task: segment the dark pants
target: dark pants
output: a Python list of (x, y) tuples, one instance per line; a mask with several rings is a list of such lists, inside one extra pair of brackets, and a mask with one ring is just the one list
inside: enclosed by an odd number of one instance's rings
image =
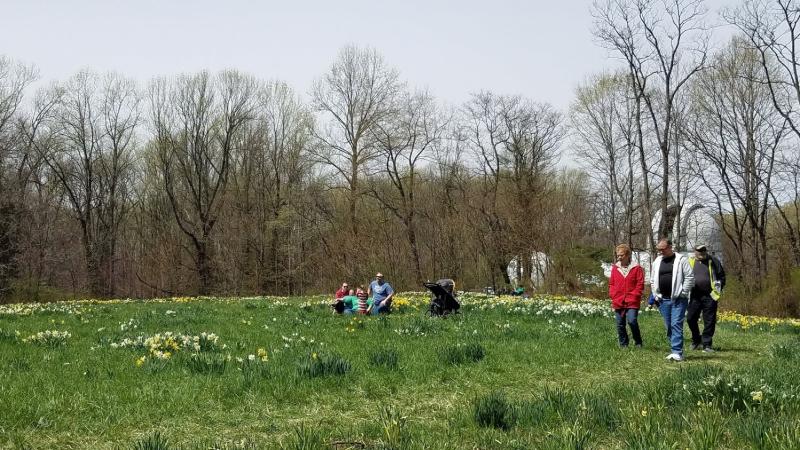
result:
[[(717, 319), (717, 302), (708, 295), (704, 295), (697, 298), (692, 298), (687, 309), (687, 323), (692, 335), (692, 341), (693, 345), (698, 345), (702, 344), (703, 348), (711, 347)], [(702, 334), (701, 336), (698, 323), (701, 313), (704, 325)]]
[(636, 345), (642, 345), (642, 340), (638, 323), (638, 309), (617, 309), (615, 313), (617, 329), (619, 341), (619, 345), (623, 347), (628, 347), (629, 341), (626, 325), (630, 326), (633, 339)]

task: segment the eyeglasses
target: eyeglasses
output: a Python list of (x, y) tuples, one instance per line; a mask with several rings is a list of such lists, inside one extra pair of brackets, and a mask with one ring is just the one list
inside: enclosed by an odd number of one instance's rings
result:
[(656, 248), (657, 252), (662, 252), (666, 251), (666, 250), (671, 247), (666, 247), (662, 248)]

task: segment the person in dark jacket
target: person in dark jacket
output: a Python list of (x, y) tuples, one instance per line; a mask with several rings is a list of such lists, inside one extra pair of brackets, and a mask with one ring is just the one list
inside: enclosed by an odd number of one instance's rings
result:
[[(717, 318), (717, 310), (718, 302), (725, 285), (725, 274), (723, 266), (718, 259), (708, 253), (707, 245), (696, 245), (694, 257), (689, 258), (689, 263), (693, 270), (695, 282), (687, 309), (687, 323), (692, 335), (692, 349), (698, 351), (701, 347), (706, 354), (713, 352), (712, 344)], [(698, 323), (701, 313), (704, 325), (701, 335)]]
[(640, 348), (643, 344), (638, 321), (638, 316), (644, 285), (644, 271), (642, 267), (631, 259), (631, 248), (625, 244), (619, 244), (615, 249), (616, 263), (612, 266), (609, 282), (609, 294), (615, 315), (620, 348), (627, 348), (629, 344), (626, 324), (630, 327), (635, 346)]

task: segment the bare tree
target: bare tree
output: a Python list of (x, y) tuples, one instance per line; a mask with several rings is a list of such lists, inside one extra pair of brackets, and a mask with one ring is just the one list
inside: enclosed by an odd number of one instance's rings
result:
[(256, 222), (260, 237), (257, 249), (261, 289), (271, 292), (286, 292), (292, 290), (296, 273), (303, 270), (304, 264), (295, 257), (295, 264), (290, 264), (290, 256), (297, 251), (296, 242), (291, 239), (293, 226), (301, 219), (297, 209), (302, 208), (300, 202), (301, 193), (311, 174), (313, 164), (309, 151), (313, 127), (313, 120), (306, 106), (302, 104), (290, 87), (284, 83), (274, 81), (260, 91), (258, 115), (254, 126), (261, 145), (257, 147), (261, 150), (255, 155), (255, 179), (253, 185), (257, 205), (258, 217)]
[(448, 120), (437, 107), (435, 99), (426, 92), (419, 92), (414, 94), (406, 93), (399, 102), (397, 114), (389, 116), (373, 130), (375, 142), (383, 157), (383, 170), (377, 171), (377, 177), (388, 176), (392, 189), (385, 190), (378, 186), (380, 180), (373, 180), (372, 195), (386, 208), (403, 223), (411, 252), (415, 280), (420, 285), (425, 279), (422, 274), (421, 261), (417, 233), (419, 209), (416, 198), (421, 176), (420, 164), (430, 159), (430, 154), (433, 148), (442, 138), (448, 124)]
[(554, 168), (560, 156), (559, 148), (565, 134), (562, 124), (562, 115), (548, 104), (541, 104), (517, 97), (505, 97), (502, 102), (502, 114), (504, 125), (508, 133), (508, 138), (502, 146), (503, 177), (511, 194), (510, 212), (508, 221), (516, 253), (522, 264), (516, 265), (530, 275), (536, 269), (529, 255), (549, 250), (551, 241), (550, 236), (546, 231), (546, 222), (550, 220), (549, 209), (545, 207), (545, 200), (551, 193), (550, 173)]
[(770, 203), (774, 186), (776, 154), (787, 130), (786, 121), (773, 106), (768, 85), (764, 83), (760, 58), (757, 52), (741, 39), (737, 37), (714, 59), (712, 69), (697, 78), (693, 91), (693, 110), (690, 140), (696, 159), (697, 175), (706, 187), (705, 192), (715, 203), (722, 219), (720, 225), (734, 247), (740, 270), (753, 273), (740, 273), (747, 283), (758, 289), (767, 272), (767, 241)]
[(26, 168), (30, 166), (30, 154), (24, 150), (24, 136), (19, 130), (15, 123), (25, 90), (39, 76), (33, 67), (14, 62), (8, 57), (0, 56), (0, 298), (9, 291), (9, 280), (16, 274), (19, 233), (18, 227), (22, 222), (23, 192), (26, 176)]
[(482, 92), (474, 95), (464, 108), (466, 133), (468, 144), (476, 159), (477, 187), (478, 199), (469, 206), (477, 213), (477, 220), (469, 222), (470, 226), (477, 229), (482, 252), (488, 263), (493, 287), (497, 287), (497, 274), (501, 276), (505, 284), (509, 284), (510, 280), (506, 270), (508, 263), (513, 256), (513, 251), (509, 248), (508, 235), (509, 226), (506, 219), (501, 213), (502, 207), (500, 203), (503, 161), (503, 144), (510, 139), (504, 121), (501, 100), (492, 92)]
[(634, 218), (637, 208), (637, 186), (636, 175), (635, 106), (631, 95), (630, 78), (622, 74), (596, 76), (576, 90), (576, 98), (571, 109), (571, 120), (572, 130), (577, 139), (578, 157), (585, 163), (587, 172), (595, 184), (603, 200), (597, 206), (602, 210), (607, 208), (603, 221), (608, 229), (608, 244), (612, 246), (622, 241), (632, 245), (635, 234)]
[(359, 235), (359, 219), (356, 211), (358, 202), (365, 190), (361, 184), (365, 165), (378, 155), (373, 132), (376, 126), (395, 110), (395, 99), (402, 86), (398, 71), (387, 66), (383, 58), (376, 50), (347, 46), (341, 50), (329, 72), (314, 83), (311, 94), (314, 109), (321, 114), (324, 120), (316, 133), (319, 143), (314, 157), (343, 179), (348, 193), (349, 223), (353, 238)]
[(536, 220), (547, 220), (539, 209), (541, 200), (547, 195), (547, 176), (559, 156), (558, 149), (564, 133), (561, 123), (561, 115), (548, 105), (535, 103), (516, 96), (499, 96), (489, 92), (483, 92), (473, 96), (465, 108), (469, 130), (469, 144), (477, 160), (478, 188), (480, 199), (472, 205), (482, 220), (473, 222), (473, 226), (479, 226), (483, 233), (482, 248), (489, 262), (494, 283), (496, 274), (501, 274), (506, 284), (510, 282), (506, 267), (513, 257), (522, 257), (519, 250), (524, 254), (523, 263), (526, 269), (530, 269), (527, 255), (540, 250), (547, 244)]
[[(742, 3), (740, 7), (727, 10), (725, 14), (726, 19), (740, 30), (758, 56), (765, 82), (775, 109), (786, 122), (796, 143), (800, 138), (800, 58), (798, 46), (800, 42), (800, 4), (795, 0), (756, 0)], [(800, 226), (796, 220), (792, 220), (784, 202), (789, 201), (791, 206), (797, 205), (797, 195), (792, 196), (797, 190), (797, 179), (793, 174), (800, 163), (800, 154), (796, 151), (789, 151), (780, 158), (777, 172), (788, 186), (788, 197), (771, 189), (772, 201), (781, 218), (791, 244), (794, 264), (800, 266)]]
[(181, 230), (190, 239), (191, 251), (199, 281), (198, 293), (207, 294), (211, 290), (214, 280), (211, 251), (212, 233), (225, 200), (225, 192), (229, 179), (232, 155), (235, 147), (241, 144), (242, 131), (247, 123), (254, 119), (254, 101), (257, 83), (252, 78), (234, 71), (225, 71), (213, 77), (206, 72), (180, 77), (174, 80), (158, 79), (150, 87), (150, 106), (161, 175), (174, 219)]
[(64, 191), (73, 218), (79, 223), (90, 293), (107, 297), (114, 294), (115, 255), (120, 227), (128, 210), (129, 192), (136, 145), (135, 130), (139, 122), (139, 97), (133, 82), (118, 75), (109, 74), (104, 77), (88, 72), (81, 72), (67, 82), (51, 91), (50, 98), (39, 105), (44, 109), (37, 113), (38, 118), (48, 116), (46, 137), (38, 140), (35, 135), (37, 120), (31, 122), (29, 138)]
[[(703, 69), (707, 58), (708, 46), (708, 29), (704, 21), (706, 12), (703, 0), (597, 0), (594, 4), (593, 11), (595, 22), (594, 34), (606, 47), (619, 54), (626, 63), (639, 101), (643, 103), (659, 148), (661, 167), (661, 211), (665, 214), (670, 201), (671, 159), (676, 151), (673, 144), (679, 95), (686, 89), (688, 81)], [(668, 234), (667, 221), (662, 221), (659, 234), (663, 236)], [(644, 152), (644, 139), (640, 137), (640, 151)], [(650, 210), (649, 195), (646, 199), (646, 208)], [(644, 170), (646, 165), (642, 154), (641, 161)], [(652, 218), (652, 211), (648, 211), (648, 216)]]

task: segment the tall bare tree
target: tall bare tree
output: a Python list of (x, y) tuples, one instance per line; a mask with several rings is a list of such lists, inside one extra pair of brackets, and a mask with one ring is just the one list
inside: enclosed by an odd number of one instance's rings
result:
[(26, 170), (31, 164), (31, 154), (25, 151), (24, 136), (17, 126), (18, 113), (26, 88), (39, 77), (35, 68), (14, 62), (11, 58), (0, 55), (0, 298), (9, 291), (9, 280), (16, 275), (19, 232), (19, 226), (22, 222), (23, 190), (27, 177)]
[(376, 178), (388, 177), (392, 189), (382, 189), (378, 180), (373, 180), (372, 193), (378, 201), (403, 223), (411, 252), (415, 280), (419, 284), (426, 280), (422, 272), (419, 244), (417, 236), (419, 209), (417, 196), (422, 174), (421, 165), (429, 160), (432, 149), (442, 138), (448, 124), (448, 120), (439, 109), (434, 98), (426, 92), (418, 92), (413, 94), (405, 93), (399, 101), (397, 114), (392, 115), (377, 125), (373, 131), (376, 146), (381, 152), (383, 169), (376, 172)]
[[(764, 79), (775, 109), (786, 122), (795, 142), (800, 140), (800, 68), (800, 48), (800, 2), (793, 0), (755, 0), (748, 2), (743, 2), (740, 7), (727, 10), (724, 15), (728, 21), (739, 29), (758, 55)], [(792, 213), (785, 206), (793, 207), (799, 203), (798, 196), (791, 194), (797, 192), (796, 166), (800, 166), (800, 151), (787, 151), (780, 159), (781, 164), (777, 168), (778, 173), (788, 186), (788, 197), (774, 191), (771, 192), (773, 203), (781, 218), (791, 244), (794, 264), (800, 266), (800, 224), (791, 217)]]
[(255, 197), (260, 206), (257, 221), (260, 238), (257, 250), (261, 288), (269, 292), (291, 292), (297, 272), (304, 270), (304, 265), (300, 258), (294, 258), (294, 264), (290, 263), (291, 255), (297, 252), (297, 242), (292, 239), (292, 230), (301, 217), (298, 210), (302, 208), (300, 201), (301, 193), (311, 174), (313, 163), (309, 153), (313, 127), (313, 120), (309, 110), (299, 99), (291, 88), (284, 83), (274, 82), (265, 87), (260, 93), (258, 115), (255, 124), (262, 143), (261, 150), (255, 157), (256, 168)]
[(235, 147), (241, 143), (244, 128), (255, 116), (256, 83), (253, 78), (234, 71), (224, 71), (213, 77), (205, 71), (195, 75), (185, 75), (173, 80), (159, 79), (152, 83), (149, 94), (152, 124), (155, 132), (155, 143), (159, 157), (161, 176), (174, 219), (182, 232), (190, 241), (190, 250), (198, 277), (200, 294), (209, 294), (214, 282), (214, 271), (212, 267), (212, 234), (225, 200), (225, 191), (229, 180), (232, 156)]
[[(620, 55), (626, 64), (639, 100), (643, 103), (659, 148), (661, 167), (661, 204), (662, 218), (666, 215), (671, 195), (670, 183), (673, 176), (670, 158), (676, 154), (673, 140), (675, 136), (676, 114), (679, 108), (679, 96), (687, 87), (689, 80), (703, 69), (707, 59), (709, 36), (708, 27), (705, 22), (706, 9), (703, 0), (596, 0), (593, 7), (595, 22), (594, 34), (606, 47)], [(659, 235), (668, 235), (667, 221), (662, 220)], [(640, 139), (640, 147), (643, 152), (644, 139)], [(646, 199), (648, 210), (650, 200)]]
[(620, 242), (626, 242), (635, 248), (634, 239), (638, 233), (635, 214), (641, 209), (639, 194), (641, 186), (637, 180), (641, 173), (637, 168), (637, 154), (635, 107), (635, 100), (631, 94), (630, 78), (624, 73), (595, 76), (576, 90), (576, 98), (571, 108), (571, 120), (572, 130), (577, 139), (577, 155), (586, 165), (587, 173), (594, 182), (601, 200), (598, 205), (604, 224), (608, 229), (608, 244), (612, 246)]
[(711, 69), (696, 79), (693, 90), (693, 109), (690, 139), (694, 153), (696, 173), (706, 187), (703, 191), (713, 200), (721, 217), (721, 227), (734, 247), (739, 270), (753, 273), (740, 273), (748, 285), (757, 290), (767, 271), (767, 241), (771, 195), (774, 188), (776, 155), (787, 131), (786, 121), (773, 106), (768, 86), (764, 81), (760, 58), (757, 52), (739, 37), (714, 58)]
[(136, 148), (136, 130), (140, 116), (140, 99), (133, 81), (114, 74), (102, 76), (89, 72), (81, 72), (62, 85), (56, 86), (50, 95), (54, 100), (41, 103), (46, 110), (39, 113), (49, 115), (48, 136), (38, 140), (32, 133), (31, 140), (45, 160), (55, 178), (64, 190), (70, 213), (80, 226), (89, 290), (92, 294), (104, 296), (114, 295), (115, 289), (115, 258), (120, 227), (129, 208), (131, 180)]
[(328, 73), (314, 83), (311, 93), (313, 107), (322, 117), (316, 136), (319, 142), (315, 151), (315, 158), (344, 180), (348, 194), (349, 224), (353, 237), (359, 236), (359, 218), (356, 212), (358, 202), (365, 190), (361, 183), (366, 164), (377, 156), (378, 150), (374, 141), (374, 128), (395, 111), (395, 99), (402, 86), (398, 71), (388, 66), (381, 55), (374, 49), (364, 49), (354, 46), (347, 46), (341, 50)]

